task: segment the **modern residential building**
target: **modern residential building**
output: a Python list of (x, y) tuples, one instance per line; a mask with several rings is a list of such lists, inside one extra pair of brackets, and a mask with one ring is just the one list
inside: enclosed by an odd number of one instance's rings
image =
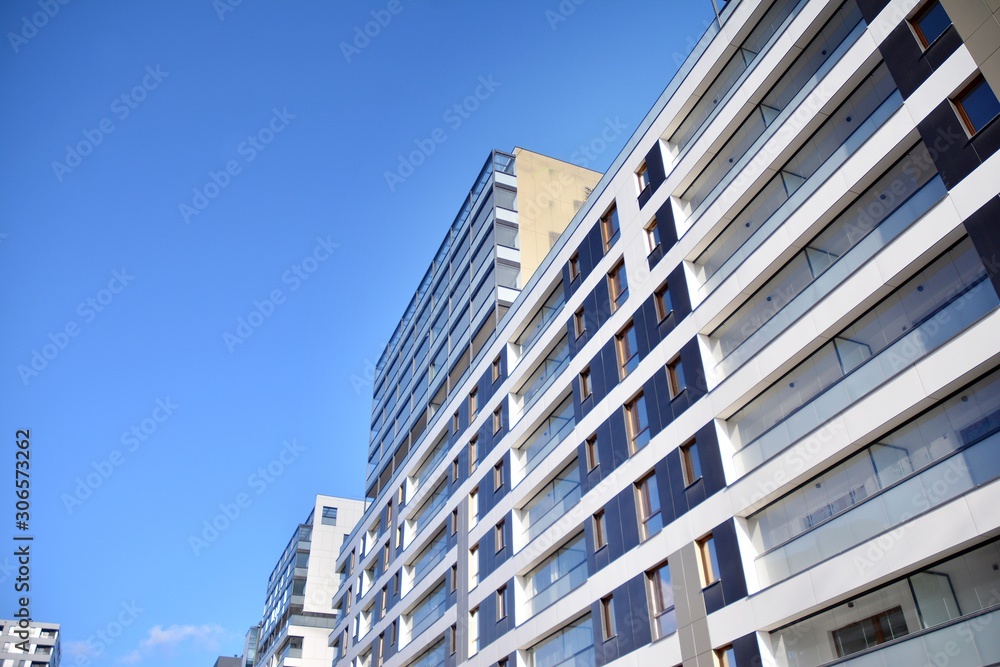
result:
[(327, 636), (337, 621), (337, 611), (331, 603), (341, 581), (335, 570), (336, 559), (344, 541), (364, 512), (366, 502), (317, 494), (314, 505), (305, 521), (296, 528), (269, 578), (263, 621), (249, 630), (241, 664), (255, 664), (264, 667), (330, 667), (334, 654), (327, 642)]
[[(1000, 663), (1000, 297), (1000, 55), (1000, 28), (994, 0), (731, 0), (717, 4), (716, 17), (627, 144), (581, 205), (575, 191), (563, 207), (573, 215), (542, 259), (508, 270), (510, 228), (534, 216), (544, 185), (529, 196), (521, 186), (523, 152), (491, 154), (376, 368), (366, 512), (338, 556), (337, 622), (329, 636), (336, 666), (365, 667), (620, 665), (984, 665)], [(657, 59), (647, 52), (641, 60), (654, 77)]]
[(0, 627), (0, 667), (58, 667), (60, 663), (60, 624), (30, 621), (27, 629), (27, 636), (22, 635), (25, 629), (20, 627), (19, 620), (1, 619)]

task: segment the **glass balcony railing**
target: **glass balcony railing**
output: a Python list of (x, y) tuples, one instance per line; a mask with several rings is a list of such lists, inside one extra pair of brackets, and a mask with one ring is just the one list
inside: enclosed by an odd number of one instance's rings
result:
[(417, 558), (414, 563), (412, 571), (414, 585), (422, 580), (423, 576), (436, 565), (442, 561), (447, 551), (447, 541), (445, 531), (442, 529), (439, 533)]
[(519, 356), (523, 356), (527, 352), (542, 333), (546, 330), (548, 326), (559, 314), (565, 304), (566, 295), (560, 280), (553, 292), (545, 301), (538, 312), (532, 318), (527, 326), (514, 342), (519, 348)]
[(411, 626), (410, 633), (410, 641), (416, 638), (439, 618), (444, 615), (447, 607), (447, 595), (444, 583), (442, 582), (422, 600), (410, 615)]
[(865, 143), (902, 104), (902, 98), (896, 89), (885, 63), (876, 68), (806, 142), (695, 261), (694, 268), (701, 286), (698, 292), (705, 298), (782, 224), (853, 154)]
[(908, 154), (812, 240), (716, 330), (710, 336), (714, 356), (720, 360), (716, 368), (719, 376), (727, 375), (742, 365), (921, 217), (946, 195), (946, 188), (937, 174), (926, 148), (921, 143)]
[(568, 365), (571, 359), (567, 335), (563, 336), (551, 351), (541, 361), (538, 366), (517, 392), (521, 407), (520, 412), (524, 412), (531, 406), (535, 398), (551, 385), (555, 378), (559, 376)]
[(997, 306), (998, 299), (986, 277), (985, 269), (970, 241), (965, 239), (926, 268), (745, 406), (729, 419), (730, 437), (739, 450), (734, 455), (735, 470), (741, 475), (758, 466), (839, 413), (856, 401), (949, 341)]
[(525, 593), (527, 597), (527, 606), (530, 618), (582, 585), (588, 579), (588, 571), (584, 535), (557, 551), (525, 576)]
[(567, 466), (532, 499), (528, 503), (522, 511), (522, 524), (526, 538), (525, 543), (529, 542), (555, 523), (580, 501), (582, 494), (579, 465), (575, 459)]
[(418, 533), (430, 523), (434, 521), (438, 512), (444, 505), (448, 498), (447, 485), (446, 480), (442, 480), (434, 490), (430, 496), (415, 514), (411, 520), (414, 534)]
[(523, 455), (523, 474), (527, 474), (539, 463), (544, 460), (545, 456), (561, 442), (575, 428), (575, 418), (572, 395), (569, 395), (536, 429), (521, 448)]

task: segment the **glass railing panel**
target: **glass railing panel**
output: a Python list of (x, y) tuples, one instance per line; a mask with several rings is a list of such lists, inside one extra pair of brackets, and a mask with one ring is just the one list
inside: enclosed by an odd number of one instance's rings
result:
[(424, 574), (436, 565), (440, 563), (447, 551), (447, 541), (445, 532), (443, 529), (424, 550), (418, 557), (414, 563), (413, 568), (413, 577), (414, 583), (418, 582), (423, 578)]
[(410, 637), (411, 641), (418, 636), (444, 614), (447, 607), (447, 595), (443, 581), (418, 604), (417, 608), (411, 614), (411, 626)]
[[(733, 443), (742, 448), (733, 455), (737, 470), (741, 475), (769, 459), (889, 379), (950, 340), (996, 306), (999, 300), (985, 276), (985, 270), (969, 240), (965, 239), (904, 285), (739, 411), (729, 421)], [(857, 340), (871, 349), (859, 367), (858, 358), (844, 359), (839, 352), (844, 349), (855, 349)]]
[(435, 488), (430, 497), (415, 514), (412, 520), (415, 532), (419, 532), (421, 528), (425, 527), (428, 522), (433, 521), (438, 511), (446, 502), (448, 497), (446, 480), (442, 480), (440, 484)]
[(528, 408), (536, 397), (551, 385), (552, 381), (562, 373), (568, 365), (571, 359), (567, 335), (563, 337), (546, 356), (518, 392), (522, 400), (522, 411)]
[(710, 337), (716, 356), (722, 358), (716, 369), (723, 374), (731, 373), (892, 241), (945, 196), (946, 188), (934, 169), (925, 148), (922, 143), (839, 216), (716, 330)]
[(572, 395), (569, 395), (540, 425), (521, 448), (525, 453), (525, 472), (530, 471), (557, 445), (575, 428), (575, 418)]
[(533, 616), (574, 590), (587, 580), (588, 576), (587, 558), (583, 534), (580, 537), (558, 550), (525, 576), (525, 591), (529, 616)]
[(822, 125), (709, 246), (696, 261), (695, 267), (703, 284), (699, 291), (706, 296), (727, 277), (831, 175), (901, 106), (902, 100), (885, 65), (881, 64)]
[(588, 613), (568, 626), (544, 639), (527, 650), (527, 664), (531, 667), (594, 667), (596, 662), (593, 631), (590, 614)]
[(560, 313), (565, 303), (565, 293), (560, 280), (553, 294), (549, 296), (525, 329), (514, 342), (520, 347), (520, 355), (524, 355), (547, 327)]
[(567, 466), (532, 499), (528, 503), (522, 511), (522, 524), (528, 543), (553, 524), (580, 500), (582, 493), (579, 466), (575, 459)]

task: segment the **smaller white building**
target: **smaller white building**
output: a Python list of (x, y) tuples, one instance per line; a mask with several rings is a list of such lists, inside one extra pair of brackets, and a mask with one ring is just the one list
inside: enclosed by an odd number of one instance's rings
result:
[(260, 667), (328, 667), (332, 664), (334, 649), (328, 646), (327, 638), (338, 617), (331, 601), (341, 582), (335, 566), (341, 546), (363, 514), (365, 501), (318, 495), (306, 521), (297, 527), (269, 578), (263, 619), (260, 625), (255, 664)]
[(29, 622), (27, 629), (27, 637), (23, 635), (25, 628), (21, 627), (18, 620), (2, 619), (0, 623), (0, 667), (58, 667), (60, 660), (60, 624), (49, 623)]

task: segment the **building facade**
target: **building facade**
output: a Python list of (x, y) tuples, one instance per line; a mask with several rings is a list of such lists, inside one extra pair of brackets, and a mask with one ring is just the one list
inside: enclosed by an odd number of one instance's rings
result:
[(27, 637), (22, 635), (23, 630), (17, 620), (2, 619), (0, 623), (0, 667), (59, 667), (61, 654), (60, 645), (60, 624), (30, 621), (27, 630)]
[(330, 667), (333, 654), (325, 639), (337, 621), (337, 612), (330, 602), (341, 581), (335, 571), (335, 563), (344, 541), (364, 512), (365, 501), (317, 495), (314, 506), (305, 521), (296, 528), (269, 578), (263, 620), (248, 631), (241, 664), (254, 664), (263, 667)]
[[(729, 0), (624, 148), (589, 193), (537, 263), (520, 266), (511, 290), (466, 297), (502, 251), (497, 221), (519, 223), (544, 205), (546, 188), (520, 189), (520, 155), (493, 153), (377, 366), (367, 487), (370, 505), (338, 556), (337, 622), (328, 637), (336, 665), (359, 667), (639, 665), (984, 665), (1000, 663), (1000, 322), (1000, 116), (997, 2), (977, 0)], [(499, 205), (498, 185), (517, 191)]]

